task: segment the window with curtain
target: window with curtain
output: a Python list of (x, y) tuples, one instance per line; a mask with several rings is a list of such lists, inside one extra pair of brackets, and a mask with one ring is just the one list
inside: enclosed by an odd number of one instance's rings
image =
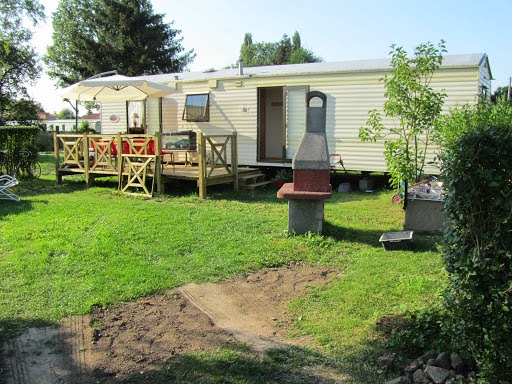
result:
[(128, 116), (129, 126), (134, 128), (138, 128), (143, 127), (145, 121), (144, 110), (144, 101), (130, 101), (128, 107)]

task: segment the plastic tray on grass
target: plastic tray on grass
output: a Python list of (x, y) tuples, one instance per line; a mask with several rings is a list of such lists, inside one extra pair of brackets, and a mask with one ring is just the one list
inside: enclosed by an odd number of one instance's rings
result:
[(405, 250), (409, 249), (413, 239), (413, 231), (402, 231), (398, 232), (387, 232), (382, 235), (379, 240), (383, 246), (385, 250)]

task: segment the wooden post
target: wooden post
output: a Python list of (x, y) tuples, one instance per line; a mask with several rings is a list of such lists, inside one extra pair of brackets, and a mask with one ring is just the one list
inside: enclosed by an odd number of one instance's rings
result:
[(121, 133), (119, 131), (117, 134), (117, 154), (118, 180), (118, 189), (122, 191), (122, 182), (123, 174), (122, 176), (123, 166), (123, 161), (122, 152), (123, 150)]
[(158, 100), (159, 108), (159, 133), (162, 133), (163, 131), (163, 99), (161, 96)]
[(60, 163), (59, 144), (59, 140), (57, 136), (58, 132), (59, 131), (55, 131), (53, 135), (54, 137), (54, 151), (55, 167), (57, 184), (61, 184), (62, 182), (62, 175), (60, 175), (59, 171), (60, 167)]
[(129, 126), (130, 128), (129, 121), (129, 101), (126, 101), (125, 104), (126, 122), (126, 133), (128, 134), (130, 133)]
[(237, 138), (237, 134), (235, 131), (232, 136), (231, 143), (231, 164), (233, 175), (233, 180), (234, 190), (237, 191), (239, 190), (238, 169), (238, 157)]
[(157, 193), (159, 194), (163, 194), (164, 192), (164, 186), (162, 177), (161, 160), (161, 132), (159, 132), (155, 134), (154, 142), (155, 146), (155, 165), (154, 178), (156, 178), (157, 186)]
[(122, 157), (122, 150), (121, 133), (119, 132), (118, 131), (116, 139), (117, 151), (117, 158), (116, 160), (117, 170), (119, 174), (119, 169), (121, 165)]
[(199, 176), (198, 180), (199, 196), (200, 199), (206, 199), (206, 141), (204, 137), (202, 132), (197, 133), (197, 137), (199, 148)]
[(84, 174), (87, 185), (87, 187), (92, 187), (94, 183), (94, 177), (91, 176), (89, 172), (90, 171), (89, 158), (89, 139), (86, 132), (84, 132), (83, 137), (83, 143), (82, 141), (83, 148), (84, 170)]

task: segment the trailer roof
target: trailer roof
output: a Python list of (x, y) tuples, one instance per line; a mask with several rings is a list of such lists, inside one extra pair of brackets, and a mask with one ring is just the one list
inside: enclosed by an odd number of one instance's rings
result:
[[(243, 77), (264, 76), (273, 76), (330, 73), (351, 72), (385, 70), (390, 70), (391, 59), (387, 58), (385, 59), (359, 60), (348, 61), (328, 62), (297, 64), (254, 67), (243, 67)], [(146, 79), (160, 83), (166, 83), (178, 81), (197, 81), (241, 77), (238, 75), (239, 69), (235, 68), (216, 70), (212, 68), (201, 72), (186, 72), (154, 75), (140, 76)], [(443, 62), (442, 67), (479, 67), (487, 58), (486, 53), (477, 53), (475, 54), (445, 55)]]

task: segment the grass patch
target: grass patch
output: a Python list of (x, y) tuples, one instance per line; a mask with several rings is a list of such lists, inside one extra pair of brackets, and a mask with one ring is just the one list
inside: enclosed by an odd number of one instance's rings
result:
[[(275, 351), (262, 358), (234, 348), (190, 355), (162, 369), (161, 376), (184, 382), (224, 382), (229, 383), (290, 382), (315, 382), (304, 366), (315, 366), (319, 361), (353, 376), (353, 383), (376, 382), (374, 358), (380, 352), (375, 324), (380, 317), (437, 307), (444, 280), (443, 265), (437, 237), (418, 235), (413, 250), (386, 252), (377, 240), (383, 232), (401, 230), (404, 218), (401, 208), (390, 203), (391, 192), (336, 194), (326, 203), (324, 235), (291, 236), (287, 235), (287, 202), (274, 197), (277, 190), (232, 192), (222, 188), (212, 189), (207, 200), (199, 200), (195, 193), (166, 195), (151, 200), (125, 196), (115, 190), (115, 182), (107, 178), (88, 190), (79, 178), (56, 185), (51, 157), (46, 156), (41, 179), (22, 182), (15, 192), (22, 197), (22, 202), (0, 201), (0, 282), (0, 316), (1, 340), (5, 340), (23, 328), (35, 324), (49, 324), (71, 314), (85, 314), (92, 308), (134, 299), (162, 290), (190, 283), (218, 281), (247, 271), (299, 261), (307, 264), (337, 266), (344, 276), (292, 303), (297, 333), (312, 335), (323, 345), (319, 351)], [(243, 372), (255, 372), (256, 377)]]

